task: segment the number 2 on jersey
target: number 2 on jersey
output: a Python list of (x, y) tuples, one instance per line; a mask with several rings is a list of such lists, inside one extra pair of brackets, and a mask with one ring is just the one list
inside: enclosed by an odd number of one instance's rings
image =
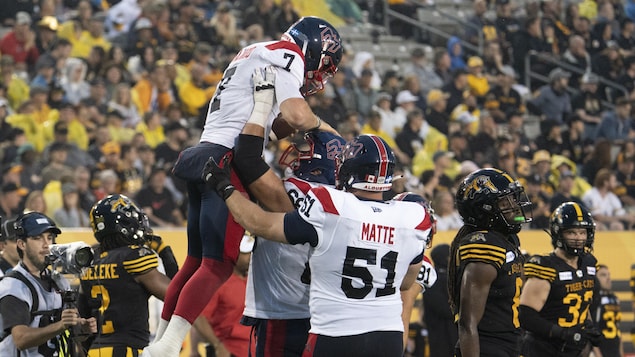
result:
[[(373, 277), (368, 267), (354, 266), (355, 260), (365, 260), (368, 265), (376, 265), (377, 255), (377, 251), (373, 249), (351, 247), (347, 247), (347, 252), (342, 272), (343, 277), (341, 284), (341, 288), (347, 297), (353, 299), (363, 299), (370, 293), (373, 288)], [(380, 265), (382, 269), (387, 270), (386, 282), (383, 288), (377, 289), (375, 296), (380, 297), (394, 294), (396, 290), (394, 286), (395, 268), (396, 267), (398, 252), (390, 251), (381, 258)], [(354, 287), (352, 278), (358, 278), (363, 282), (364, 286), (358, 288)]]
[[(101, 304), (99, 308), (99, 312), (101, 316), (104, 316), (107, 309), (108, 309), (110, 302), (110, 297), (107, 289), (102, 285), (94, 285), (91, 289), (91, 298), (100, 300)], [(105, 320), (101, 328), (101, 334), (109, 334), (114, 332), (114, 328), (112, 320)]]

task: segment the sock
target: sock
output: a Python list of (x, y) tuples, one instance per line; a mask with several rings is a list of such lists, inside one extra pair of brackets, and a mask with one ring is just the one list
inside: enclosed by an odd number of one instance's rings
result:
[[(161, 320), (169, 321), (176, 307), (180, 292), (183, 288), (183, 287), (196, 271), (201, 263), (201, 259), (188, 255), (182, 267), (181, 268), (171, 281), (166, 292), (164, 299), (164, 304), (161, 315)], [(154, 341), (158, 341), (160, 338), (159, 332), (164, 333), (161, 331), (157, 330), (157, 336)]]
[(179, 296), (178, 303), (174, 311), (174, 314), (186, 319), (191, 325), (200, 314), (222, 283), (228, 279), (233, 270), (233, 264), (229, 262), (223, 262), (209, 258), (203, 258), (200, 267), (188, 281), (183, 288)]
[(191, 328), (191, 324), (183, 318), (177, 315), (173, 315), (160, 341), (157, 342), (145, 348), (142, 354), (145, 357), (178, 357), (184, 340)]
[(153, 343), (155, 343), (159, 341), (163, 335), (168, 325), (169, 321), (162, 318), (160, 318), (156, 331), (155, 337), (153, 341)]

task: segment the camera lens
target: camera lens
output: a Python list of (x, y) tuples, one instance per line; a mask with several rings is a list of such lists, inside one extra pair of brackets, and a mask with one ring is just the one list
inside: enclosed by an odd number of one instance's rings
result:
[(92, 263), (94, 257), (92, 251), (93, 250), (89, 247), (82, 247), (76, 251), (75, 258), (75, 262), (77, 266), (82, 267), (89, 267)]

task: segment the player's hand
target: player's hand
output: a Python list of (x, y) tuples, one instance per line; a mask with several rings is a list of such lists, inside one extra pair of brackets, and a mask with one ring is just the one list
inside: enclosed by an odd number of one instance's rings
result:
[(270, 66), (263, 68), (256, 68), (252, 76), (253, 84), (254, 107), (248, 122), (265, 128), (271, 112), (275, 98), (275, 74), (274, 69)]
[(204, 168), (202, 176), (203, 181), (205, 182), (208, 188), (216, 191), (219, 196), (225, 200), (232, 194), (235, 188), (231, 182), (230, 165), (232, 157), (231, 151), (222, 157), (219, 164), (213, 157), (209, 158)]
[(160, 253), (166, 246), (161, 237), (157, 235), (151, 234), (147, 234), (145, 235), (146, 241), (146, 246), (158, 253)]
[(558, 337), (568, 344), (570, 344), (578, 346), (582, 346), (586, 345), (589, 340), (585, 335), (583, 330), (580, 327), (562, 328), (556, 325), (552, 330), (553, 331), (552, 336)]

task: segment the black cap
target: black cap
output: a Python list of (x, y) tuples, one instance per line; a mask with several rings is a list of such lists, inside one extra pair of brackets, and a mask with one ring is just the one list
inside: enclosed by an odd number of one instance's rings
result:
[(2, 242), (8, 240), (16, 240), (16, 233), (14, 224), (15, 220), (7, 220), (2, 223), (0, 235), (0, 242)]

